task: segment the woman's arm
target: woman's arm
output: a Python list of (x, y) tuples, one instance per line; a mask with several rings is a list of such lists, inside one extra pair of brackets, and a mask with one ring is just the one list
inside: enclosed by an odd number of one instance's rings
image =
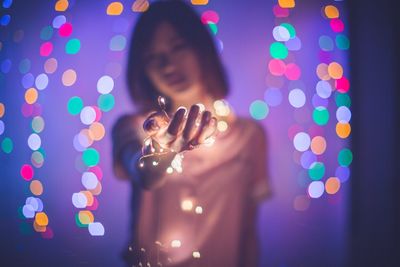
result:
[[(113, 166), (115, 175), (121, 179), (131, 180), (135, 184), (145, 189), (152, 189), (162, 184), (165, 172), (175, 155), (175, 153), (169, 153), (158, 157), (150, 156), (142, 159), (143, 167), (140, 167), (139, 160), (142, 156), (142, 137), (144, 134), (140, 121), (136, 115), (126, 115), (119, 118), (115, 124), (112, 131), (113, 151)], [(157, 166), (153, 165), (153, 161), (158, 162)]]
[(172, 161), (177, 153), (173, 152), (168, 152), (162, 155), (158, 156), (149, 156), (142, 158), (141, 148), (134, 144), (131, 144), (122, 149), (121, 156), (121, 163), (131, 179), (137, 184), (148, 190), (157, 188), (162, 185), (165, 180), (166, 176), (165, 176), (167, 168), (169, 167)]
[[(144, 123), (145, 129), (158, 148), (152, 151), (142, 153), (142, 144), (138, 132), (142, 129), (132, 116), (122, 117), (115, 125), (113, 131), (113, 147), (114, 171), (118, 177), (131, 179), (137, 184), (146, 189), (153, 189), (163, 184), (166, 177), (166, 171), (177, 154), (179, 152), (192, 149), (214, 133), (216, 129), (216, 120), (209, 111), (205, 111), (200, 114), (200, 109), (198, 105), (193, 105), (190, 110), (187, 119), (185, 116), (186, 110), (181, 108), (177, 110), (172, 119), (162, 126), (157, 124), (157, 117), (150, 115)], [(195, 124), (198, 117), (201, 117), (199, 125)]]

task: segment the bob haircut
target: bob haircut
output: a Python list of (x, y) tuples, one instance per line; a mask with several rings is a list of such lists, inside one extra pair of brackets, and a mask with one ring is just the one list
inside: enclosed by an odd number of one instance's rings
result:
[[(211, 35), (196, 13), (190, 6), (179, 0), (165, 0), (155, 2), (150, 5), (149, 9), (140, 16), (133, 31), (130, 47), (127, 70), (127, 79), (129, 92), (131, 99), (137, 106), (139, 112), (145, 112), (157, 108), (157, 98), (160, 94), (146, 75), (144, 57), (145, 52), (152, 40), (156, 28), (163, 22), (167, 22), (171, 24), (180, 36), (186, 40), (194, 49), (197, 54), (200, 61), (200, 66), (205, 85), (210, 95), (216, 99), (225, 98), (228, 94), (228, 86), (224, 70)], [(167, 104), (167, 111), (169, 109)]]

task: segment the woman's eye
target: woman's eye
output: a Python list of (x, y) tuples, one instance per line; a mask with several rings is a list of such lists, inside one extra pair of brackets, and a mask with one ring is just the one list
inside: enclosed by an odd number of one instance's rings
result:
[(145, 59), (146, 65), (151, 66), (159, 66), (157, 65), (161, 64), (162, 60), (161, 56), (151, 55), (153, 56), (149, 56)]
[(184, 42), (176, 44), (175, 44), (172, 49), (172, 51), (180, 51), (185, 49), (188, 48), (188, 44), (186, 43), (182, 43)]

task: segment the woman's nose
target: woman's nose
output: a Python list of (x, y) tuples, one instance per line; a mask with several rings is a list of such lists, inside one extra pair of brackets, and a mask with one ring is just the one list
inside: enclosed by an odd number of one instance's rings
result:
[(162, 60), (160, 62), (160, 66), (159, 66), (162, 71), (166, 72), (170, 72), (175, 70), (176, 66), (174, 59), (170, 56), (165, 54), (165, 55), (162, 56)]

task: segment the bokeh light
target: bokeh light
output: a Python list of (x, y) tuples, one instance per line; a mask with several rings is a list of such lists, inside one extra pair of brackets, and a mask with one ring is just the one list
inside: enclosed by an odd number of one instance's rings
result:
[(55, 72), (57, 69), (58, 65), (58, 61), (54, 58), (50, 58), (46, 60), (44, 65), (44, 69), (47, 74), (51, 74)]
[(104, 226), (99, 222), (94, 222), (89, 224), (89, 233), (93, 236), (103, 236), (105, 232)]
[(109, 76), (105, 75), (100, 78), (97, 83), (97, 91), (101, 94), (108, 94), (113, 90), (114, 86), (114, 80)]
[(38, 93), (36, 89), (35, 88), (32, 88), (28, 89), (25, 93), (25, 100), (28, 104), (32, 104), (36, 102), (38, 97)]
[(68, 54), (76, 54), (80, 51), (81, 45), (80, 40), (76, 38), (73, 38), (68, 41), (65, 47), (65, 52)]
[(324, 7), (324, 13), (327, 18), (331, 19), (338, 18), (339, 16), (339, 11), (335, 6), (331, 5), (328, 5)]
[(304, 151), (306, 152), (302, 153), (300, 160), (301, 165), (303, 168), (308, 170), (313, 163), (317, 161), (317, 157), (313, 152), (309, 151)]
[(25, 164), (21, 167), (20, 174), (22, 177), (24, 179), (28, 181), (32, 179), (34, 175), (34, 171), (32, 167), (33, 166), (27, 165), (29, 164)]
[(93, 148), (89, 148), (85, 150), (82, 155), (83, 162), (84, 162), (86, 166), (93, 166), (97, 165), (100, 159), (100, 158), (99, 154), (97, 150)]
[(106, 11), (107, 15), (113, 16), (120, 15), (123, 11), (124, 7), (122, 3), (117, 1), (115, 2), (113, 2), (108, 5)]
[(12, 152), (13, 150), (13, 142), (9, 137), (5, 137), (7, 138), (4, 138), (1, 144), (2, 149), (4, 153), (8, 154)]
[(309, 177), (313, 180), (318, 180), (322, 179), (325, 174), (325, 167), (324, 163), (320, 162), (315, 162), (313, 163), (312, 163), (308, 171)]
[(30, 184), (30, 190), (34, 196), (35, 195), (38, 196), (42, 194), (43, 192), (43, 188), (42, 183), (38, 180), (32, 180)]
[(69, 100), (67, 106), (68, 112), (72, 115), (76, 115), (80, 114), (82, 110), (84, 105), (82, 100), (80, 97), (76, 96), (69, 98)]
[(308, 149), (310, 146), (311, 142), (310, 137), (307, 133), (303, 132), (301, 132), (296, 134), (293, 140), (293, 144), (296, 150), (302, 152), (308, 150)]
[(113, 95), (111, 94), (101, 94), (98, 98), (97, 102), (98, 106), (102, 111), (107, 112), (113, 109), (115, 104), (115, 100)]
[(250, 115), (255, 119), (257, 120), (261, 120), (266, 118), (269, 112), (269, 109), (267, 104), (263, 101), (259, 100), (256, 100), (252, 102), (249, 108)]
[(327, 144), (325, 138), (322, 136), (315, 136), (311, 141), (311, 149), (314, 154), (319, 155), (323, 154), (325, 152)]
[(318, 107), (316, 107), (313, 112), (313, 118), (314, 122), (318, 125), (325, 125), (328, 123), (329, 119), (329, 112), (327, 108), (320, 106)]
[(339, 137), (345, 139), (343, 138), (347, 138), (350, 135), (351, 131), (351, 127), (349, 123), (345, 123), (339, 122), (336, 125), (336, 132)]
[(42, 90), (46, 88), (48, 84), (49, 80), (48, 81), (48, 76), (46, 74), (42, 73), (43, 74), (39, 74), (36, 78), (35, 81), (35, 85), (38, 90)]
[(337, 109), (336, 113), (336, 117), (339, 122), (344, 123), (348, 123), (350, 121), (351, 117), (351, 112), (349, 108), (345, 106), (341, 106)]
[(75, 70), (71, 69), (65, 70), (62, 76), (61, 80), (64, 86), (71, 86), (75, 84), (77, 76)]
[(304, 93), (301, 89), (294, 89), (289, 92), (289, 97), (288, 95), (289, 101), (289, 102), (293, 107), (298, 108), (302, 107), (305, 105), (306, 101), (306, 97)]
[(294, 63), (290, 63), (286, 65), (285, 75), (288, 80), (298, 80), (300, 78), (301, 74), (301, 69)]
[(341, 184), (339, 179), (336, 177), (331, 177), (327, 179), (325, 183), (325, 189), (328, 194), (335, 194), (339, 191), (340, 187)]
[(339, 165), (344, 166), (346, 167), (350, 165), (353, 159), (353, 155), (350, 149), (345, 148), (341, 150), (338, 155), (338, 161)]
[(30, 148), (30, 149), (34, 150), (34, 151), (39, 149), (41, 145), (41, 139), (39, 135), (35, 133), (32, 133), (28, 138), (28, 145)]
[(325, 190), (325, 187), (323, 182), (319, 181), (314, 181), (312, 182), (311, 182), (308, 188), (308, 193), (311, 198), (318, 198), (322, 196)]
[(280, 105), (282, 101), (282, 94), (280, 89), (271, 87), (267, 89), (264, 94), (264, 99), (266, 103), (270, 106), (274, 107)]
[(273, 42), (270, 47), (270, 51), (271, 57), (275, 58), (276, 59), (285, 59), (288, 55), (288, 50), (284, 44), (277, 42)]

